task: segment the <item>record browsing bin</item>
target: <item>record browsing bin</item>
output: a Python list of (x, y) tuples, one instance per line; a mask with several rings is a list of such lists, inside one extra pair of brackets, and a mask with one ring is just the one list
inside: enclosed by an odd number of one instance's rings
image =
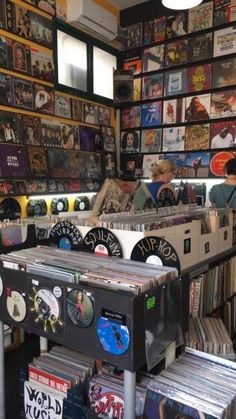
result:
[(208, 214), (206, 214), (205, 219), (206, 227), (211, 232), (216, 234), (217, 248), (217, 253), (215, 254), (219, 254), (225, 251), (231, 249), (233, 244), (233, 214), (232, 209), (228, 208), (226, 209), (209, 210)]

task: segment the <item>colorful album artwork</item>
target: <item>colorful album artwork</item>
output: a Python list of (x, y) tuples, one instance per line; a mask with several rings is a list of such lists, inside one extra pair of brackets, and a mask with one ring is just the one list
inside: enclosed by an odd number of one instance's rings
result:
[(187, 153), (186, 156), (186, 161), (185, 161), (187, 172), (187, 177), (198, 178), (207, 178), (208, 176), (209, 165), (210, 159), (210, 153), (206, 152), (196, 151), (197, 152)]
[(49, 114), (54, 114), (55, 112), (55, 96), (54, 89), (51, 87), (35, 83), (35, 110), (41, 112)]
[(185, 150), (200, 150), (207, 149), (209, 148), (210, 128), (210, 124), (198, 124), (194, 125), (188, 125), (186, 126), (185, 137)]
[(28, 46), (18, 41), (10, 40), (9, 38), (8, 43), (8, 52), (10, 48), (11, 45), (11, 56), (12, 68), (14, 71), (21, 72), (27, 74), (31, 74), (31, 48)]
[(162, 97), (163, 87), (163, 74), (154, 74), (154, 75), (143, 77), (142, 94), (142, 99), (154, 99)]
[(164, 44), (160, 45), (158, 45), (153, 47), (147, 48), (144, 49), (142, 59), (142, 64), (143, 66), (142, 71), (144, 72), (148, 72), (158, 70), (163, 68), (164, 64)]
[(213, 56), (215, 57), (232, 54), (236, 52), (236, 27), (234, 26), (233, 26), (221, 29), (214, 32), (214, 51)]
[(27, 177), (27, 166), (28, 168), (25, 150), (24, 146), (13, 145), (7, 144), (0, 144), (0, 173), (3, 178), (23, 178)]
[(203, 90), (207, 90), (211, 89), (212, 79), (212, 64), (207, 64), (203, 65), (200, 65), (195, 67), (191, 67), (187, 69), (187, 89), (189, 93), (194, 92), (198, 92)]
[(44, 148), (45, 147), (32, 146), (28, 146), (27, 148), (29, 164), (31, 176), (37, 176), (35, 177), (42, 176), (47, 176), (48, 172), (47, 167), (46, 152)]
[(218, 92), (212, 93), (211, 104), (211, 118), (224, 118), (234, 116), (236, 115), (236, 91), (234, 90), (226, 90), (228, 91)]
[(98, 121), (100, 125), (109, 126), (111, 125), (110, 120), (111, 116), (110, 113), (110, 109), (100, 106), (98, 108)]
[(160, 128), (156, 129), (148, 129), (142, 130), (141, 135), (141, 150), (139, 150), (143, 153), (157, 153), (161, 151), (162, 130), (161, 128)]
[(88, 102), (83, 104), (84, 108), (84, 112), (83, 110), (84, 116), (84, 122), (86, 123), (98, 125), (99, 124), (98, 117), (98, 106)]
[(47, 52), (39, 47), (33, 46), (35, 47), (31, 47), (31, 66), (32, 76), (36, 78), (44, 80), (49, 82), (54, 83), (55, 79), (55, 73), (53, 57), (51, 52)]
[(47, 152), (49, 164), (49, 169), (50, 177), (61, 178), (99, 178), (102, 176), (101, 169), (101, 158), (100, 153), (93, 153), (77, 151), (73, 151), (61, 149), (48, 149)]
[(228, 0), (224, 1), (220, 0), (214, 0), (214, 26), (217, 26), (232, 22), (236, 20), (236, 4), (235, 0)]
[(224, 177), (224, 168), (227, 161), (233, 158), (235, 158), (235, 154), (234, 152), (226, 151), (221, 151), (217, 152), (213, 152), (210, 154), (209, 171), (209, 176), (212, 177)]
[(0, 73), (0, 104), (9, 106), (11, 103), (11, 80), (10, 76)]
[(195, 121), (206, 120), (210, 119), (211, 99), (211, 95), (209, 94), (204, 94), (206, 95), (191, 96), (186, 98), (185, 113), (185, 120), (188, 122)]
[(208, 3), (198, 5), (197, 7), (191, 8), (189, 9), (188, 20), (188, 33), (191, 33), (201, 31), (212, 27), (213, 23), (213, 1), (206, 2)]
[(114, 128), (112, 127), (101, 127), (102, 141), (103, 151), (108, 152), (115, 152), (116, 150), (116, 146)]
[(185, 106), (185, 99), (183, 98), (181, 99), (175, 99), (165, 100), (163, 103), (163, 124), (172, 124), (184, 122)]
[(169, 153), (171, 154), (166, 153), (164, 156), (166, 157), (164, 158), (171, 161), (175, 164), (176, 168), (176, 178), (183, 178), (187, 177), (185, 164), (186, 158), (186, 153)]
[(142, 161), (143, 155), (136, 153), (122, 153), (121, 155), (120, 168), (123, 176), (127, 178), (137, 178), (143, 175), (142, 168)]
[(182, 11), (172, 15), (168, 16), (166, 22), (166, 35), (167, 39), (172, 39), (180, 36), (187, 35), (188, 31), (188, 16), (186, 11)]
[(23, 38), (28, 39), (33, 39), (32, 35), (31, 20), (31, 12), (27, 9), (17, 4), (15, 4), (15, 26), (13, 21), (12, 23), (12, 27), (16, 26), (15, 27), (15, 30), (16, 34)]
[(105, 160), (105, 174), (106, 178), (109, 178), (116, 177), (116, 157), (115, 153), (106, 153), (104, 154)]
[(12, 76), (11, 80), (12, 88), (12, 105), (18, 107), (25, 109), (32, 110), (34, 110), (34, 86), (32, 82), (28, 82), (22, 79), (14, 78)]
[(46, 146), (47, 147), (61, 147), (61, 126), (57, 121), (49, 119), (41, 119), (41, 137), (42, 145)]
[(97, 335), (100, 343), (105, 351), (110, 353), (114, 355), (121, 355), (126, 352), (129, 346), (130, 340), (130, 336), (129, 331), (127, 326), (122, 324), (116, 323), (104, 317), (100, 316), (97, 322)]
[(173, 151), (175, 152), (184, 150), (185, 146), (185, 128), (184, 126), (182, 127), (172, 127), (164, 128), (163, 131), (162, 152), (169, 152)]
[(26, 186), (26, 181), (18, 181), (14, 180), (10, 181), (10, 180), (8, 181), (4, 181), (4, 190), (6, 195), (25, 195), (27, 191)]
[(72, 322), (77, 326), (82, 328), (90, 326), (93, 321), (94, 315), (94, 311), (93, 302), (91, 296), (87, 294), (84, 290), (80, 289), (74, 289), (69, 291), (66, 297), (66, 307), (67, 313)]
[(163, 160), (164, 160), (164, 154), (145, 154), (143, 157), (142, 171), (143, 171), (142, 177), (146, 178), (150, 178), (152, 177), (152, 173), (151, 170), (152, 166), (159, 163)]
[(164, 96), (168, 96), (180, 94), (185, 94), (187, 90), (187, 72), (186, 68), (181, 70), (175, 70), (168, 72), (165, 73), (164, 94)]
[(162, 17), (154, 19), (154, 25), (153, 23), (154, 31), (154, 42), (161, 42), (165, 40), (166, 24), (166, 18), (167, 17), (163, 16)]
[(141, 126), (144, 127), (148, 127), (157, 125), (161, 125), (162, 121), (162, 101), (155, 101), (157, 102), (153, 102), (142, 104), (141, 109)]
[(133, 99), (134, 103), (136, 101), (140, 101), (141, 99), (141, 77), (137, 77), (139, 78), (134, 78), (133, 81)]
[(30, 309), (31, 315), (33, 319), (35, 325), (44, 330), (44, 332), (49, 332), (56, 333), (63, 325), (61, 318), (61, 306), (59, 300), (53, 293), (50, 289), (44, 288), (38, 288), (32, 287), (32, 291), (29, 295)]
[(187, 38), (182, 40), (177, 40), (166, 45), (165, 54), (165, 65), (166, 67), (170, 67), (176, 65), (183, 64), (187, 63), (188, 59), (188, 42)]
[(123, 44), (123, 48), (124, 50), (134, 48), (136, 48), (142, 45), (142, 23), (139, 23), (126, 27), (124, 30)]
[(65, 118), (70, 118), (71, 120), (71, 102), (70, 97), (59, 94), (60, 93), (55, 93), (55, 115), (58, 116)]
[(40, 8), (42, 10), (52, 15), (56, 14), (55, 13), (56, 7), (56, 0), (35, 0), (35, 2), (36, 6)]
[(74, 98), (71, 99), (72, 118), (73, 119), (79, 121), (84, 121), (83, 114), (83, 102), (81, 100)]
[(73, 125), (62, 123), (60, 123), (60, 129), (59, 146), (66, 149), (72, 149), (74, 148), (78, 150), (79, 148), (79, 128), (77, 125)]
[(28, 145), (41, 145), (41, 118), (34, 116), (19, 114), (17, 116), (18, 134), (19, 138), (19, 142), (23, 142)]
[(17, 124), (17, 114), (10, 112), (5, 112), (7, 111), (0, 110), (0, 142), (11, 143), (15, 143), (24, 142), (18, 137)]
[(232, 86), (236, 84), (236, 58), (232, 57), (221, 61), (217, 61), (213, 63), (213, 88), (224, 87)]
[(43, 16), (36, 13), (30, 11), (29, 14), (30, 15), (31, 31), (32, 40), (40, 44), (50, 48), (52, 47), (52, 41), (53, 43), (52, 34), (52, 21), (49, 19)]
[(123, 69), (126, 70), (132, 70), (134, 75), (140, 74), (142, 70), (141, 57), (138, 55), (124, 60), (123, 65)]
[(79, 146), (81, 151), (90, 151), (90, 152), (94, 151), (94, 142), (95, 134), (93, 129), (88, 127), (83, 126), (79, 126)]
[(126, 129), (138, 127), (140, 126), (141, 116), (141, 107), (139, 106), (133, 106), (131, 107), (122, 109), (121, 112), (121, 127), (122, 129)]
[(235, 147), (236, 143), (236, 125), (235, 121), (225, 121), (221, 122), (211, 123), (211, 133), (210, 138), (211, 136), (210, 147), (211, 149), (226, 148)]
[(188, 62), (192, 62), (199, 61), (210, 58), (212, 58), (213, 48), (213, 38), (212, 33), (202, 33), (190, 38), (189, 37), (188, 50)]
[(121, 151), (124, 152), (130, 152), (132, 153), (137, 152), (139, 151), (140, 139), (140, 131), (136, 130), (137, 131), (126, 131), (121, 133)]

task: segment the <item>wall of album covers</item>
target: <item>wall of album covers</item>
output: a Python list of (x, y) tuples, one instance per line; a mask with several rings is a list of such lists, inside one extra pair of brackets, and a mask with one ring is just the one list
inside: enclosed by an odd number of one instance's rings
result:
[(236, 6), (234, 1), (215, 0), (206, 2), (195, 8), (164, 17), (152, 18), (151, 5), (145, 4), (149, 10), (150, 20), (128, 26), (124, 29), (124, 50), (122, 54), (123, 69), (132, 70), (134, 75), (133, 90), (133, 103), (121, 106), (121, 169), (125, 178), (147, 178), (151, 176), (150, 169), (152, 164), (163, 159), (173, 160), (177, 164), (177, 178), (219, 178), (223, 176), (223, 168), (226, 161), (235, 156), (236, 146), (236, 127), (235, 123), (236, 113), (236, 29), (233, 23), (236, 19)]
[(0, 174), (1, 178), (0, 187), (0, 196), (49, 193), (88, 192), (98, 191), (105, 177), (111, 177), (116, 175), (116, 157), (115, 136), (114, 129), (111, 125), (111, 110), (105, 106), (80, 99), (55, 90), (54, 84), (55, 78), (53, 30), (52, 17), (56, 14), (57, 18), (65, 20), (66, 4), (65, 0), (51, 1), (27, 0), (23, 3), (19, 0), (4, 0), (0, 12)]

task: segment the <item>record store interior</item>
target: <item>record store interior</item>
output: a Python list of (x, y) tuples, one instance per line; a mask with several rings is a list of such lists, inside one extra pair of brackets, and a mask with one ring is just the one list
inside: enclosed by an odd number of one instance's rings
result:
[(1, 0), (0, 9), (0, 384), (0, 419), (236, 419), (236, 0)]

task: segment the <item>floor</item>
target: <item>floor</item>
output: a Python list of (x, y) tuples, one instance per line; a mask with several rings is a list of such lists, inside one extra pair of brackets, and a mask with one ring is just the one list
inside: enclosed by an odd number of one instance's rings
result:
[(32, 360), (34, 356), (39, 356), (39, 338), (32, 334), (25, 334), (25, 342), (15, 349), (9, 352), (5, 353), (5, 398), (6, 402), (5, 406), (6, 412), (6, 419), (20, 419), (20, 368), (23, 366), (27, 366), (27, 363)]

